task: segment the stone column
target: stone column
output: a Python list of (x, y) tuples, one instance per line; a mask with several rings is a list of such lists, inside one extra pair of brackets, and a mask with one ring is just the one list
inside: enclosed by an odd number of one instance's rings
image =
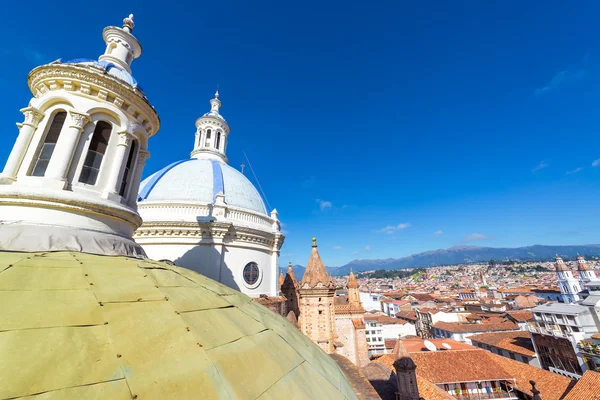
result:
[(150, 152), (143, 150), (139, 150), (138, 155), (137, 162), (133, 177), (130, 181), (131, 183), (130, 198), (128, 202), (132, 207), (136, 204), (140, 185), (144, 168), (146, 161), (150, 156)]
[(30, 145), (33, 135), (44, 115), (42, 112), (32, 107), (30, 107), (19, 110), (25, 114), (25, 121), (21, 124), (16, 124), (19, 128), (19, 134), (9, 156), (4, 168), (3, 172), (0, 176), (0, 184), (5, 183), (9, 183), (15, 181), (19, 169), (26, 153)]
[(119, 139), (114, 158), (111, 161), (111, 169), (106, 184), (103, 195), (106, 198), (115, 198), (118, 194), (122, 180), (126, 164), (128, 153), (132, 139), (132, 135), (126, 131), (118, 132), (118, 139)]
[(77, 149), (81, 134), (85, 126), (90, 120), (87, 114), (69, 110), (69, 125), (61, 131), (60, 135), (56, 144), (46, 172), (45, 177), (65, 182), (74, 154)]

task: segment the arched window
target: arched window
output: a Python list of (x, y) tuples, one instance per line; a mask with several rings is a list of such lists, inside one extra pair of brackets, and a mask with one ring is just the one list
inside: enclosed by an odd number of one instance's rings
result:
[(137, 150), (137, 143), (134, 139), (131, 143), (129, 154), (127, 160), (119, 193), (121, 196), (125, 196), (128, 183), (131, 179), (132, 170), (133, 168), (133, 164)]
[(109, 142), (112, 126), (108, 123), (104, 121), (99, 121), (96, 125), (92, 138), (84, 163), (79, 179), (80, 182), (92, 185), (95, 185), (101, 164)]
[(219, 149), (221, 136), (221, 132), (219, 131), (218, 131), (216, 136), (216, 140), (215, 147), (217, 149)]
[(205, 147), (209, 147), (210, 145), (211, 133), (211, 129), (208, 129), (206, 132), (206, 136)]
[(46, 170), (63, 126), (67, 116), (66, 112), (62, 111), (55, 114), (55, 115), (46, 135), (42, 146), (40, 150), (34, 167), (31, 174), (33, 176), (44, 176)]

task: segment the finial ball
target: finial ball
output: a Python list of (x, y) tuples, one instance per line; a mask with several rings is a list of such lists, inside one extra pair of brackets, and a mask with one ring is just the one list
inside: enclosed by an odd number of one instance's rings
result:
[(317, 240), (314, 236), (312, 239), (313, 245), (311, 246), (316, 247), (317, 247), (317, 243), (316, 242)]

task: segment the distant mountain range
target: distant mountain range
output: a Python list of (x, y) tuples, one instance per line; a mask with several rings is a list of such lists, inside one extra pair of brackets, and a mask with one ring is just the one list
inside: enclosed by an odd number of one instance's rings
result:
[[(446, 249), (442, 249), (424, 252), (400, 258), (354, 260), (347, 264), (339, 267), (327, 267), (328, 271), (335, 276), (341, 276), (348, 275), (351, 267), (354, 272), (368, 271), (382, 269), (388, 270), (438, 266), (479, 262), (486, 262), (492, 259), (499, 261), (509, 260), (528, 261), (548, 261), (553, 259), (557, 254), (566, 258), (574, 258), (579, 254), (585, 256), (600, 256), (600, 244), (589, 244), (585, 245), (567, 245), (563, 246), (545, 245), (537, 245), (515, 248), (500, 248), (469, 246), (457, 246)], [(297, 279), (301, 279), (305, 268), (300, 265), (294, 265), (293, 270)], [(282, 271), (286, 273), (287, 268)]]

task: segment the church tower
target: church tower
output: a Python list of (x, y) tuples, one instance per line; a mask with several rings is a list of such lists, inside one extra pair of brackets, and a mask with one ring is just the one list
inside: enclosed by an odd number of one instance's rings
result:
[(360, 286), (355, 276), (350, 269), (349, 279), (347, 284), (348, 296), (348, 301), (350, 306), (357, 308), (362, 308), (362, 304), (361, 304), (359, 288)]
[(149, 138), (158, 132), (160, 125), (158, 115), (131, 74), (131, 62), (141, 55), (141, 46), (132, 33), (134, 22), (131, 14), (120, 27), (109, 26), (102, 31), (107, 51), (96, 60), (78, 59), (64, 62), (60, 60), (35, 68), (29, 75), (28, 84), (33, 96), (27, 107), (21, 110), (25, 117), (23, 123), (18, 123), (19, 133), (0, 177), (0, 250), (36, 251), (41, 249), (74, 250), (100, 254), (141, 256), (145, 253), (131, 238), (134, 231), (142, 222), (136, 210), (137, 193), (145, 163), (149, 155), (147, 148)]
[(582, 256), (577, 256), (577, 268), (579, 275), (579, 279), (582, 290), (586, 287), (584, 286), (591, 281), (597, 279), (594, 271)]
[(581, 290), (580, 282), (575, 279), (572, 272), (565, 264), (562, 258), (556, 255), (555, 270), (557, 274), (559, 288), (560, 288), (564, 304), (565, 303), (573, 303), (582, 299), (579, 294)]
[(317, 249), (316, 239), (313, 237), (312, 251), (300, 285), (299, 293), (300, 301), (300, 314), (299, 327), (301, 331), (314, 342), (318, 344), (324, 351), (330, 354), (334, 352), (335, 326), (334, 301), (335, 291), (336, 287), (332, 279), (328, 274)]

